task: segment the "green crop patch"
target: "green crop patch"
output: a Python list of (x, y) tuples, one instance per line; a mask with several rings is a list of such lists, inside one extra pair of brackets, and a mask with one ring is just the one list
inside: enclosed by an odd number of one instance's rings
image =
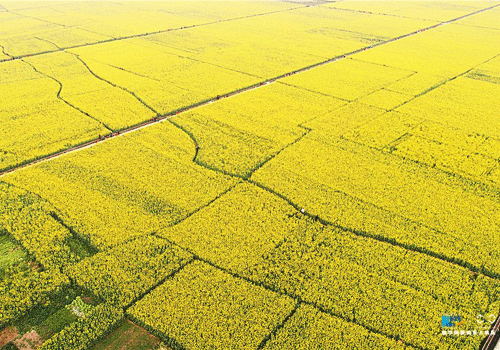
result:
[(25, 251), (10, 237), (6, 234), (0, 233), (0, 270), (3, 270), (17, 264), (22, 263), (26, 261), (27, 255)]

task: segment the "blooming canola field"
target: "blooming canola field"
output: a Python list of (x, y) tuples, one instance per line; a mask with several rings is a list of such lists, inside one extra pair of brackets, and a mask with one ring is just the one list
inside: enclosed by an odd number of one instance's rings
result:
[[(500, 15), (499, 1), (306, 1), (144, 1), (52, 2), (0, 1), (0, 234), (10, 246), (0, 266), (0, 349), (9, 342), (21, 346), (24, 332), (37, 339), (35, 349), (90, 349), (117, 338), (113, 334), (123, 322), (133, 322), (172, 350), (225, 349), (363, 349), (478, 350), (492, 330), (500, 311)], [(78, 307), (68, 297), (79, 292)]]

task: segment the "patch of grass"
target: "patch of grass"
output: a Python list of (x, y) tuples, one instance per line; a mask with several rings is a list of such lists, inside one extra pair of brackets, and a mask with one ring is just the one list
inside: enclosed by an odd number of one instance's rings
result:
[(123, 349), (148, 350), (157, 349), (161, 341), (157, 338), (142, 328), (125, 319), (119, 327), (96, 345), (92, 350), (119, 350)]
[(19, 348), (12, 342), (10, 342), (8, 343), (1, 348), (0, 350), (19, 350)]
[(6, 231), (0, 230), (0, 281), (11, 279), (22, 274), (26, 275), (30, 272), (30, 268), (28, 264), (30, 258), (26, 251), (12, 238), (9, 235)]
[(27, 255), (24, 251), (12, 238), (5, 234), (0, 234), (0, 269), (4, 269), (13, 265), (20, 262), (25, 260)]
[(65, 242), (73, 253), (82, 259), (92, 256), (97, 253), (97, 250), (91, 246), (86, 242), (74, 236), (70, 237), (68, 237), (65, 241)]
[(80, 296), (83, 301), (87, 304), (94, 306), (94, 307), (98, 305), (103, 302), (104, 302), (104, 300), (97, 297), (90, 292), (84, 289), (80, 290)]
[(34, 308), (27, 314), (18, 320), (14, 322), (14, 325), (17, 326), (19, 333), (23, 334), (39, 327), (43, 326), (48, 318), (59, 310), (63, 308), (74, 300), (79, 293), (75, 290), (71, 288), (68, 288), (56, 298), (47, 306), (42, 305)]
[(37, 333), (45, 339), (49, 338), (53, 335), (61, 331), (65, 327), (78, 319), (78, 317), (65, 307), (63, 307), (51, 315), (42, 322), (36, 329)]

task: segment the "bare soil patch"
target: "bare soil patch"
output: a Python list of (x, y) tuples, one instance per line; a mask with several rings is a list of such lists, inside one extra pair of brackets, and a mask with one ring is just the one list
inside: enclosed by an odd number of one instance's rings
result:
[[(96, 345), (93, 350), (127, 350), (131, 349), (138, 350), (147, 350), (158, 349), (161, 343), (160, 339), (153, 335), (143, 328), (128, 320), (125, 320), (119, 327)], [(162, 349), (171, 350), (167, 346)]]
[(4, 346), (5, 345), (11, 341), (19, 337), (19, 334), (16, 326), (9, 326), (0, 331), (0, 347)]

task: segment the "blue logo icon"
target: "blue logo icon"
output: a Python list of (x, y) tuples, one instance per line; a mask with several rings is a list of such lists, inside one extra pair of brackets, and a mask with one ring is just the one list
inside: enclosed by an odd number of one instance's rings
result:
[(447, 328), (451, 327), (455, 327), (461, 324), (462, 323), (461, 318), (461, 316), (455, 315), (443, 315), (442, 318), (442, 327), (447, 327)]

